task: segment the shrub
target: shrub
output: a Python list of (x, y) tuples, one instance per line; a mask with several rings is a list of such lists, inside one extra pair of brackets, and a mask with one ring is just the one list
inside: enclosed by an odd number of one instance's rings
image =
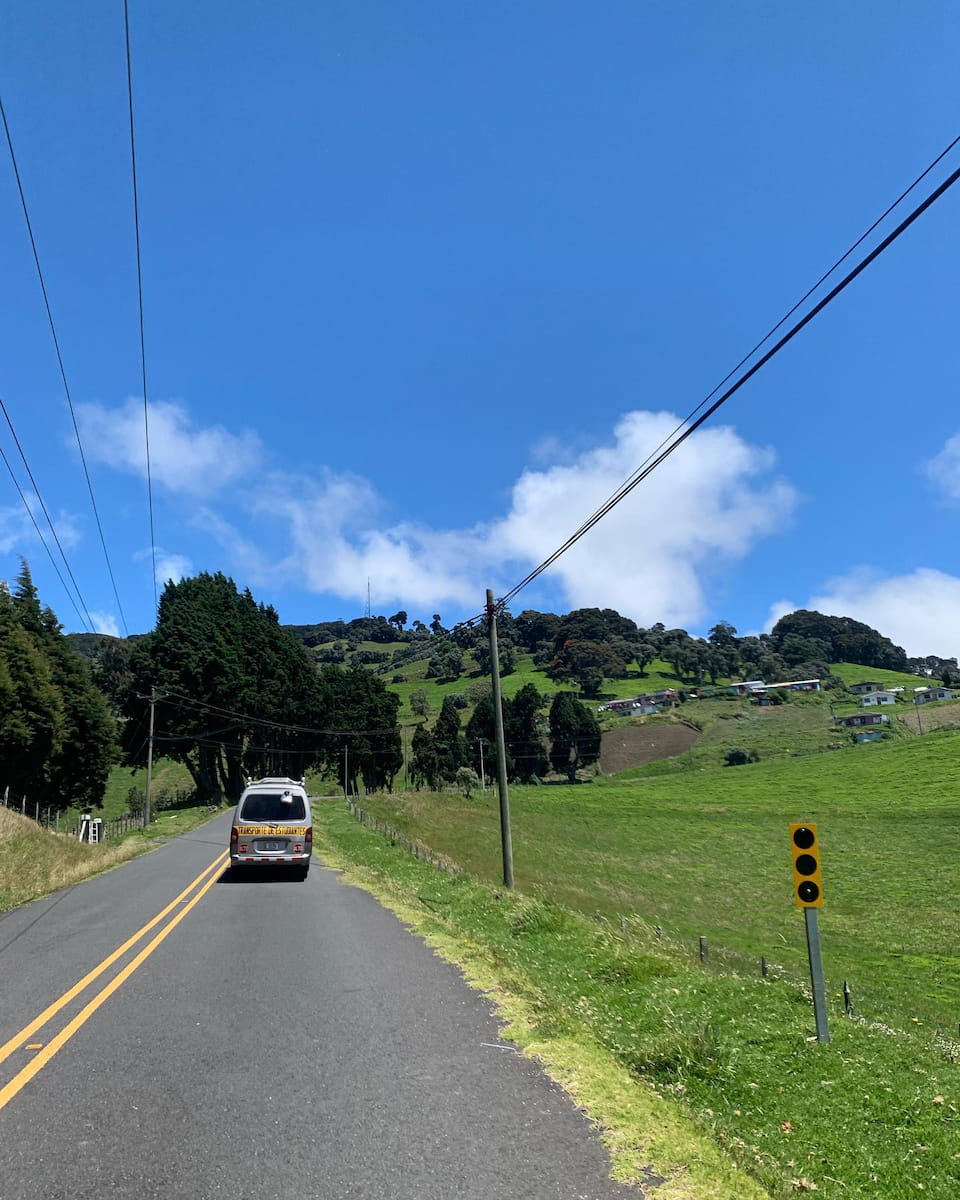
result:
[(741, 747), (731, 747), (725, 752), (724, 759), (724, 765), (728, 766), (741, 765), (759, 761), (759, 756), (757, 752), (753, 750), (748, 750)]

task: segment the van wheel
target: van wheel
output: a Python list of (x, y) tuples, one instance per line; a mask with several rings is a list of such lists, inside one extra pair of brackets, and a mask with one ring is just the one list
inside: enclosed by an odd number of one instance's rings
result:
[(302, 882), (307, 879), (309, 871), (309, 865), (304, 866), (298, 866), (293, 869), (293, 875), (295, 879)]

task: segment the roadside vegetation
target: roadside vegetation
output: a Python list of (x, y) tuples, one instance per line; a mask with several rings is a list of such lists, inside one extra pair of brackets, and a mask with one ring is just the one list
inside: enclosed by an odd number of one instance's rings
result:
[[(702, 965), (640, 917), (599, 919), (552, 900), (553, 890), (524, 878), (514, 894), (487, 879), (440, 873), (354, 820), (339, 803), (320, 804), (315, 815), (324, 855), (347, 870), (346, 879), (374, 892), (490, 996), (506, 1022), (505, 1034), (541, 1060), (602, 1128), (620, 1178), (643, 1182), (648, 1167), (669, 1181), (654, 1194), (667, 1198), (819, 1195), (833, 1200), (853, 1196), (900, 1200), (921, 1195), (952, 1200), (960, 1189), (956, 1134), (960, 1113), (960, 1072), (954, 1046), (926, 1026), (897, 1027), (844, 1016), (833, 996), (829, 1045), (814, 1042), (811, 1006), (803, 987), (783, 977)], [(591, 832), (611, 813), (601, 804), (588, 826), (580, 787), (572, 811), (558, 797), (553, 820), (528, 823), (527, 794), (518, 804), (517, 864), (523, 872), (537, 837), (562, 827), (551, 872), (583, 909), (599, 889), (583, 886), (588, 868), (606, 870)], [(689, 859), (708, 858), (696, 872), (696, 891), (715, 885), (710, 901), (752, 921), (747, 894), (739, 894), (748, 856), (736, 855), (733, 871), (703, 836)], [(849, 904), (834, 870), (839, 846), (833, 834), (823, 845), (828, 906), (822, 912), (826, 956), (832, 955), (836, 919)], [(789, 862), (784, 824), (779, 837), (777, 906), (789, 909)], [(494, 826), (473, 822), (473, 842), (485, 842)], [(686, 828), (699, 827), (703, 812), (694, 802)], [(735, 1164), (766, 1191), (756, 1194), (731, 1165)], [(649, 857), (640, 883), (659, 872)], [(621, 814), (611, 841), (629, 829)], [(725, 1168), (704, 1135), (729, 1157)], [(678, 892), (688, 883), (679, 871), (673, 878)], [(904, 915), (896, 933), (910, 937)]]
[(131, 839), (99, 845), (82, 844), (73, 837), (43, 830), (31, 820), (0, 806), (0, 911), (4, 911), (69, 886), (129, 859), (140, 852), (140, 845)]

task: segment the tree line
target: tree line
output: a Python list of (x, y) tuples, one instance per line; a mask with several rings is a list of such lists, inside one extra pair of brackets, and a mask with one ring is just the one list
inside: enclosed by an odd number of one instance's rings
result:
[[(508, 610), (498, 617), (500, 669), (505, 676), (515, 670), (518, 652), (525, 652), (554, 681), (575, 683), (587, 698), (600, 695), (604, 680), (642, 676), (653, 660), (667, 661), (679, 683), (697, 687), (724, 678), (759, 678), (774, 682), (810, 678), (831, 679), (829, 663), (841, 661), (944, 678), (945, 682), (960, 682), (956, 659), (908, 658), (903, 648), (861, 621), (802, 610), (783, 616), (768, 634), (740, 636), (732, 624), (720, 620), (704, 638), (658, 623), (644, 628), (610, 608), (584, 608), (562, 615), (529, 609), (514, 617)], [(486, 631), (479, 625), (460, 625), (447, 629), (436, 612), (428, 625), (418, 620), (409, 625), (406, 611), (392, 615), (288, 628), (324, 660), (372, 666), (382, 672), (394, 671), (394, 683), (407, 678), (396, 669), (419, 659), (428, 662), (424, 676), (442, 681), (456, 680), (474, 667), (482, 677), (491, 673)], [(363, 640), (393, 644), (393, 651), (360, 647)]]
[[(502, 696), (506, 774), (509, 782), (524, 783), (540, 782), (550, 771), (565, 775), (573, 783), (579, 770), (600, 760), (601, 732), (594, 712), (583, 705), (569, 692), (556, 693), (547, 714), (542, 713), (547, 701), (533, 684), (525, 684), (512, 699)], [(410, 779), (415, 787), (424, 786), (432, 790), (447, 784), (462, 784), (468, 791), (471, 783), (495, 778), (497, 770), (496, 713), (489, 687), (479, 698), (464, 729), (454, 696), (446, 696), (435, 724), (431, 729), (424, 723), (415, 728), (411, 745)]]
[(0, 790), (53, 810), (101, 805), (109, 770), (120, 758), (116, 722), (105, 697), (95, 684), (88, 664), (73, 651), (53, 611), (40, 603), (28, 566), (24, 561), (13, 591), (0, 581)]

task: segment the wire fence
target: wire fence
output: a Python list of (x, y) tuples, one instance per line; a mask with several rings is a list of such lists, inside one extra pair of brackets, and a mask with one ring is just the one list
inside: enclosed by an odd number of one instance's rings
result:
[[(0, 805), (32, 821), (39, 827), (55, 833), (61, 833), (75, 838), (79, 837), (83, 824), (72, 811), (42, 805), (26, 796), (12, 795), (8, 786), (0, 796)], [(144, 827), (144, 814), (142, 810), (135, 810), (107, 820), (98, 819), (99, 841), (121, 836)]]
[[(647, 944), (654, 939), (672, 953), (698, 961), (704, 969), (781, 981), (811, 998), (809, 979), (797, 974), (796, 968), (779, 961), (780, 955), (769, 956), (759, 953), (751, 956), (703, 936), (692, 941), (634, 914), (605, 915), (597, 909), (591, 914), (596, 922), (626, 939), (634, 938)], [(913, 1025), (926, 1024), (936, 1051), (951, 1061), (960, 1063), (960, 1024), (950, 1020), (940, 1005), (925, 1014), (925, 1021), (891, 1006), (868, 988), (860, 988), (856, 980), (834, 980), (831, 990), (835, 997), (834, 1008), (841, 1009), (846, 1017), (890, 1034)], [(349, 799), (346, 806), (358, 821), (413, 856), (442, 872), (455, 875), (467, 874), (455, 862), (400, 832)]]

